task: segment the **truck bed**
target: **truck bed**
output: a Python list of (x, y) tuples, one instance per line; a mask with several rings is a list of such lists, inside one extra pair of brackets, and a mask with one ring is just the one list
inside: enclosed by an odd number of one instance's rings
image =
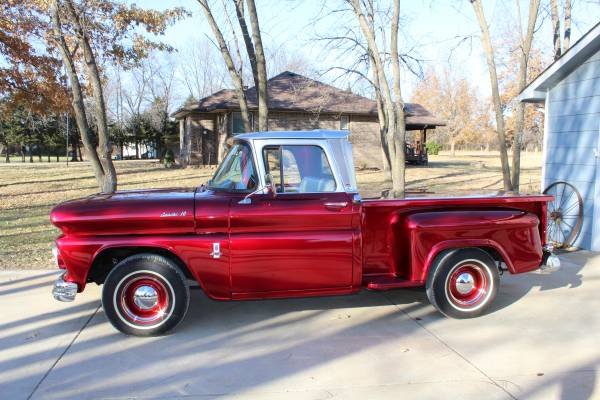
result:
[(445, 204), (470, 204), (474, 203), (481, 204), (503, 204), (517, 202), (527, 202), (548, 201), (552, 200), (552, 196), (541, 194), (529, 193), (520, 193), (501, 191), (489, 191), (482, 190), (478, 191), (463, 191), (441, 192), (411, 191), (407, 191), (405, 197), (399, 198), (390, 198), (385, 196), (373, 197), (364, 197), (362, 200), (364, 206), (369, 207), (385, 205), (386, 206), (393, 204), (404, 205), (411, 202), (417, 202), (422, 205), (429, 201), (442, 202)]
[(537, 194), (521, 194), (488, 191), (483, 192), (433, 193), (408, 193), (405, 198), (368, 198), (362, 200), (363, 265), (364, 285), (381, 287), (401, 287), (408, 283), (412, 285), (424, 282), (425, 274), (432, 261), (432, 255), (439, 253), (445, 247), (480, 247), (487, 248), (505, 262), (511, 273), (527, 272), (539, 267), (542, 255), (541, 244), (545, 243), (546, 205), (554, 197)]

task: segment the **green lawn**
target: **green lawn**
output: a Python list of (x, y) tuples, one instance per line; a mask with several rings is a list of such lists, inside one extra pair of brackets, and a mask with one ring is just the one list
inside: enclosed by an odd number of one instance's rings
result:
[[(49, 212), (54, 205), (66, 200), (86, 196), (98, 191), (89, 163), (57, 163), (27, 163), (15, 162), (10, 164), (0, 163), (0, 270), (13, 269), (39, 269), (54, 268), (51, 253), (51, 244), (59, 232), (49, 222)], [(429, 167), (411, 167), (407, 169), (408, 188), (431, 191), (458, 191), (502, 188), (498, 157), (491, 155), (458, 155), (452, 158), (448, 155), (432, 156)], [(116, 166), (118, 173), (120, 191), (140, 188), (193, 187), (207, 181), (214, 172), (213, 168), (166, 169), (156, 161), (117, 161)], [(356, 172), (362, 196), (375, 196), (388, 186), (381, 171), (366, 170)], [(539, 181), (541, 156), (529, 155), (523, 159), (522, 186), (526, 191), (539, 191)]]

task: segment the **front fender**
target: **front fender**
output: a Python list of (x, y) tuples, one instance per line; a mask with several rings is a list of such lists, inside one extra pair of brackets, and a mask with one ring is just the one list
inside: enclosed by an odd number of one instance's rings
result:
[(442, 251), (453, 248), (470, 247), (479, 247), (493, 249), (500, 255), (511, 273), (518, 273), (527, 272), (538, 268), (542, 259), (542, 249), (538, 226), (540, 222), (536, 215), (518, 210), (505, 209), (497, 210), (469, 210), (437, 211), (417, 213), (408, 216), (405, 220), (405, 228), (408, 233), (408, 237), (410, 249), (410, 279), (424, 281), (435, 258)]
[[(58, 239), (56, 243), (67, 270), (67, 280), (78, 284), (80, 292), (84, 289), (90, 269), (95, 259), (105, 251), (118, 248), (130, 248), (134, 247), (162, 249), (171, 253), (183, 262), (207, 295), (214, 299), (227, 299), (231, 298), (229, 274), (229, 242), (226, 234), (214, 234), (208, 235), (126, 236), (88, 236), (84, 237), (64, 236)], [(210, 254), (213, 248), (213, 243), (220, 243), (221, 253), (220, 258), (213, 258)]]

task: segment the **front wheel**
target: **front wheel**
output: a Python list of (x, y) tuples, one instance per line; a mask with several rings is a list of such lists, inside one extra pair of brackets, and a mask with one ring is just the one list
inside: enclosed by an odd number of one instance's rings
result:
[(182, 321), (187, 311), (190, 295), (185, 276), (173, 262), (165, 257), (153, 254), (138, 254), (129, 257), (118, 263), (105, 279), (102, 295), (102, 303), (106, 316), (114, 327), (124, 333), (137, 336), (150, 336), (163, 334), (173, 328)]
[(494, 261), (488, 253), (480, 249), (474, 248), (466, 248), (449, 252), (438, 257), (429, 274), (426, 286), (427, 295), (430, 301), (440, 312), (449, 317), (458, 318), (471, 318), (481, 315), (488, 309), (495, 299), (499, 284), (499, 273)]

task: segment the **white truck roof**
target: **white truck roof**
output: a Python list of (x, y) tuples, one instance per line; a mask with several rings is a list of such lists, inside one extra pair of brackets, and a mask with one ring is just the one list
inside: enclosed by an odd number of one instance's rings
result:
[(350, 131), (328, 130), (309, 130), (307, 131), (271, 131), (247, 133), (236, 135), (233, 137), (244, 140), (254, 140), (285, 139), (347, 139)]

